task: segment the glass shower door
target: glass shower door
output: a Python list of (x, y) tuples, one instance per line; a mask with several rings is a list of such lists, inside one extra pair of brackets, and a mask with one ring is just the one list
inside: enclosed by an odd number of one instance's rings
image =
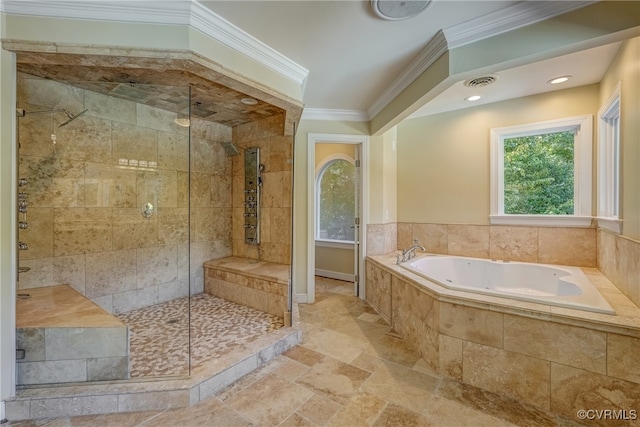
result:
[(19, 177), (27, 180), (28, 185), (20, 189), (25, 203), (19, 240), (27, 245), (19, 253), (19, 264), (25, 272), (19, 275), (17, 311), (17, 346), (23, 357), (18, 360), (18, 385), (26, 385), (89, 381), (137, 379), (189, 375), (189, 338), (190, 248), (189, 217), (189, 128), (180, 126), (177, 119), (189, 117), (190, 91), (188, 87), (139, 85), (132, 83), (61, 82), (18, 73), (18, 106), (25, 112), (19, 119)]

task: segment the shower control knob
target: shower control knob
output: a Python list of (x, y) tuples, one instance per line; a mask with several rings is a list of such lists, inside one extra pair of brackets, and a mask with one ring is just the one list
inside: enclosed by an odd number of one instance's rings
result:
[(152, 203), (146, 203), (142, 206), (141, 210), (143, 218), (149, 218), (154, 214), (155, 208)]
[(24, 242), (19, 242), (18, 245), (19, 250), (28, 250), (28, 244)]
[(24, 186), (28, 184), (29, 182), (30, 181), (26, 178), (20, 178), (18, 181), (18, 185), (20, 186)]
[(22, 229), (27, 229), (28, 227), (28, 223), (23, 221), (20, 221), (18, 224), (19, 228)]

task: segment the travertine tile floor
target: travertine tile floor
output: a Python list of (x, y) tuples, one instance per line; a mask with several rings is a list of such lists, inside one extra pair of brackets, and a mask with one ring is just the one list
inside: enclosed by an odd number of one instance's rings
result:
[(317, 277), (316, 304), (299, 306), (304, 336), (302, 343), (216, 395), (192, 407), (158, 411), (80, 417), (14, 423), (15, 426), (77, 427), (84, 426), (150, 427), (163, 426), (376, 426), (520, 426), (576, 426), (570, 421), (561, 419), (534, 409), (513, 403), (473, 388), (442, 379), (428, 369), (417, 354), (405, 346), (403, 342), (375, 313), (367, 304), (352, 296), (352, 284)]
[(265, 334), (283, 327), (283, 319), (203, 293), (191, 297), (190, 326), (189, 330), (189, 298), (183, 298), (117, 315), (129, 327), (130, 341), (130, 377), (134, 378), (189, 374), (189, 339), (191, 343), (191, 359), (192, 367), (197, 367), (207, 360), (229, 353), (236, 348)]

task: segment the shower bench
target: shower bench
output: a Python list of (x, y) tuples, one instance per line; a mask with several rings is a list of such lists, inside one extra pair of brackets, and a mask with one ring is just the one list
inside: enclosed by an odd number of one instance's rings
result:
[(16, 311), (17, 385), (26, 385), (128, 379), (128, 328), (121, 320), (106, 311), (68, 285), (53, 286), (18, 290)]
[(288, 310), (287, 298), (290, 269), (289, 265), (258, 261), (237, 257), (228, 257), (223, 259), (212, 260), (204, 263), (205, 277), (204, 289), (206, 293), (235, 303), (253, 308), (281, 318), (288, 318), (284, 315)]

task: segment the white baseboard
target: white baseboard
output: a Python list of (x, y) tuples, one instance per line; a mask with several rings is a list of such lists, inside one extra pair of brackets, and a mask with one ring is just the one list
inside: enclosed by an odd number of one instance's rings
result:
[(338, 272), (327, 270), (319, 269), (315, 269), (315, 275), (344, 281), (353, 282), (354, 280), (354, 274), (349, 274)]
[(5, 419), (5, 403), (4, 401), (0, 401), (0, 421), (4, 421)]

